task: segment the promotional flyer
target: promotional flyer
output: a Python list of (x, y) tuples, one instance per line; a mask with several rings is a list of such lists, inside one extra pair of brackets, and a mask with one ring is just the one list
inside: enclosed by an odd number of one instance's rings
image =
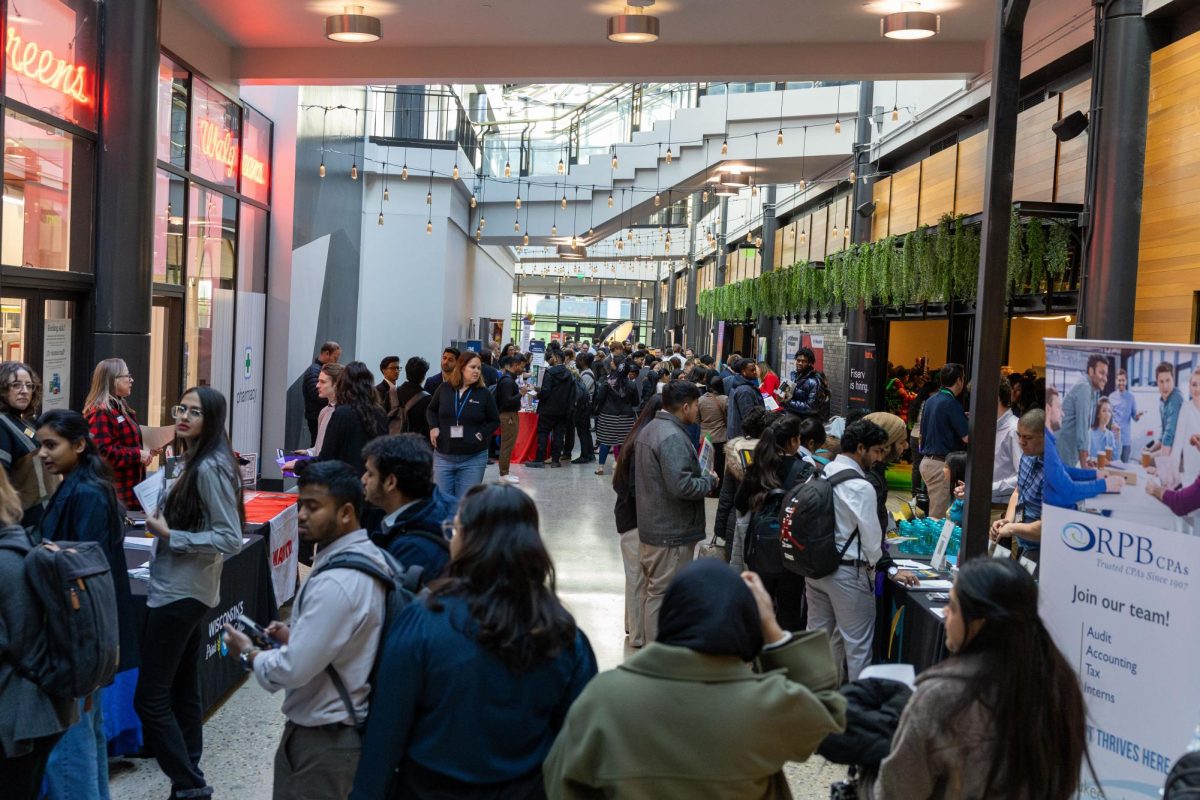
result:
[[(1195, 610), (1200, 603), (1200, 536), (1196, 535), (1194, 513), (1200, 506), (1189, 490), (1198, 475), (1189, 464), (1200, 456), (1200, 376), (1194, 368), (1200, 347), (1083, 341), (1047, 340), (1047, 421), (1052, 432), (1045, 444), (1048, 454), (1046, 503), (1043, 508), (1040, 589), (1042, 618), (1062, 652), (1078, 672), (1088, 709), (1088, 746), (1100, 787), (1110, 800), (1157, 797), (1171, 767), (1185, 751), (1200, 720), (1200, 681), (1195, 681), (1194, 666), (1200, 658), (1200, 632)], [(1081, 797), (1099, 796), (1090, 772), (1083, 770)], [(1070, 478), (1068, 497), (1049, 487)], [(1062, 473), (1048, 465), (1054, 455), (1064, 464)]]

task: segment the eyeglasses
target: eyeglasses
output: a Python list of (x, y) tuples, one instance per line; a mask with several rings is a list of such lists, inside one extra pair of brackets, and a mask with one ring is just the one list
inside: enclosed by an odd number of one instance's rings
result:
[(174, 419), (180, 420), (185, 417), (193, 421), (201, 419), (203, 415), (202, 409), (182, 405), (176, 405), (171, 408), (171, 414)]
[(19, 390), (23, 389), (27, 391), (31, 391), (36, 388), (37, 384), (30, 382), (12, 382), (8, 384), (8, 390)]
[(115, 379), (128, 379), (132, 380), (133, 376), (129, 373), (119, 374), (119, 375), (115, 376)]
[(442, 521), (441, 525), (443, 536), (448, 540), (454, 538), (457, 532), (456, 522), (452, 520)]

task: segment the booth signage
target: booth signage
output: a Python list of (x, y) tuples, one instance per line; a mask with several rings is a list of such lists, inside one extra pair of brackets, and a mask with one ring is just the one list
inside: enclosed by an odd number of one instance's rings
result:
[(52, 51), (31, 40), (23, 40), (14, 27), (7, 28), (6, 55), (11, 70), (57, 91), (82, 104), (90, 104), (91, 100), (87, 93), (88, 80), (86, 66), (73, 64), (59, 57)]

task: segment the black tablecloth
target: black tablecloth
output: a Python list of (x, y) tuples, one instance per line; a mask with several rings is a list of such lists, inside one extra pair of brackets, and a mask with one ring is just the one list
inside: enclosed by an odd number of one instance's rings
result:
[[(206, 713), (245, 675), (236, 658), (220, 655), (219, 640), (221, 624), (243, 614), (263, 625), (278, 617), (272, 584), (267, 538), (250, 530), (269, 533), (269, 524), (249, 527), (245, 536), (249, 539), (238, 554), (225, 558), (221, 575), (219, 604), (206, 614), (203, 631), (204, 643), (198, 655), (202, 702)], [(144, 626), (147, 612), (146, 603), (148, 584), (140, 580), (131, 580), (131, 588), (137, 610), (139, 628)], [(148, 550), (126, 549), (126, 561), (130, 568), (144, 565), (149, 559)], [(141, 529), (132, 529), (127, 535), (142, 535)]]
[(930, 592), (909, 590), (892, 580), (886, 580), (884, 584), (883, 598), (879, 598), (879, 613), (877, 619), (876, 662), (903, 663), (912, 664), (918, 673), (946, 658), (944, 620), (931, 609), (944, 607), (946, 602), (935, 602), (930, 599)]

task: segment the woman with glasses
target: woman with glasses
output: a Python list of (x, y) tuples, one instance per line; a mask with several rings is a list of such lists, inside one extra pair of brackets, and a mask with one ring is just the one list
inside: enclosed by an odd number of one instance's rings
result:
[[(41, 541), (90, 541), (99, 543), (107, 555), (116, 592), (121, 660), (117, 671), (125, 671), (137, 666), (137, 643), (134, 611), (123, 547), (123, 525), (118, 503), (108, 478), (109, 470), (90, 435), (87, 421), (79, 412), (54, 408), (37, 419), (36, 437), (40, 445), (38, 456), (47, 472), (63, 479), (38, 525), (37, 534)], [(101, 711), (101, 691), (97, 690), (87, 697), (79, 699), (80, 721), (70, 728), (51, 753), (46, 775), (49, 800), (71, 800), (89, 798), (107, 798), (108, 775), (107, 748)]]
[(212, 793), (199, 766), (202, 747), (202, 714), (197, 667), (199, 649), (203, 640), (202, 623), (209, 609), (218, 605), (223, 557), (240, 551), (245, 516), (236, 462), (225, 431), (227, 404), (223, 395), (209, 386), (191, 387), (172, 410), (182, 467), (157, 509), (147, 509), (146, 530), (155, 537), (155, 555), (150, 564), (148, 614), (143, 633), (140, 671), (134, 706), (143, 724), (145, 744), (171, 782), (172, 797), (207, 797)]
[(501, 484), (471, 487), (462, 500), (450, 540), (451, 559), (444, 577), (431, 583), (428, 594), (406, 606), (384, 643), (358, 770), (350, 797), (355, 800), (397, 797), (505, 800), (544, 797), (542, 766), (570, 706), (598, 669), (589, 642), (556, 595), (554, 566), (538, 532), (538, 513), (533, 500), (516, 487)]
[(14, 361), (0, 362), (0, 461), (20, 499), (23, 511), (21, 524), (26, 527), (34, 526), (41, 518), (49, 498), (57, 486), (59, 478), (45, 473), (40, 462), (35, 456), (38, 446), (36, 441), (34, 421), (40, 409), (41, 399), (41, 385), (36, 375), (28, 365)]
[(94, 369), (91, 387), (84, 404), (83, 412), (100, 453), (113, 472), (112, 482), (118, 498), (127, 509), (136, 510), (141, 508), (132, 488), (146, 478), (146, 466), (152, 461), (153, 453), (144, 447), (139, 423), (127, 400), (132, 391), (133, 379), (125, 362), (117, 357), (100, 361)]

